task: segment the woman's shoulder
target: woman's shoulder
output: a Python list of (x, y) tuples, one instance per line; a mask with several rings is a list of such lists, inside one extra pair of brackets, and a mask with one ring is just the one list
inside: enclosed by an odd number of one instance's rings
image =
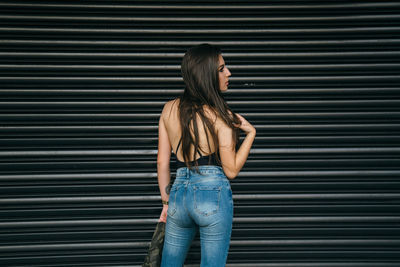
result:
[(164, 107), (170, 109), (171, 109), (178, 104), (179, 104), (180, 99), (179, 98), (175, 98), (175, 99), (170, 100), (165, 103)]
[(167, 100), (169, 101), (165, 102), (164, 106), (168, 106), (172, 105), (176, 103), (179, 103), (179, 98), (174, 98), (176, 99)]
[[(177, 104), (179, 101), (179, 99), (178, 98), (174, 98), (176, 99), (169, 100), (166, 102), (165, 102), (161, 113), (161, 117), (164, 121), (164, 123), (169, 123), (171, 120), (171, 115), (175, 114), (177, 111)], [(176, 119), (173, 119), (171, 123), (175, 123)], [(172, 118), (176, 118), (173, 116), (172, 116)]]
[[(205, 115), (209, 118), (214, 125), (215, 129), (217, 130), (217, 132), (221, 129), (229, 129), (231, 128), (227, 125), (225, 121), (220, 115), (217, 111), (217, 110), (213, 108), (206, 105), (204, 105), (203, 108), (204, 112), (205, 110)], [(232, 115), (231, 111), (228, 110), (228, 112), (231, 116)]]

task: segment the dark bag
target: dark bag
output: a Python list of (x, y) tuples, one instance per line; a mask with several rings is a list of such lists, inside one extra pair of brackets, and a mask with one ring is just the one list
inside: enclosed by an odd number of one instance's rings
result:
[(161, 264), (162, 250), (163, 250), (165, 231), (165, 227), (166, 223), (164, 222), (158, 222), (154, 233), (148, 250), (148, 254), (146, 256), (143, 264), (142, 267), (159, 267)]

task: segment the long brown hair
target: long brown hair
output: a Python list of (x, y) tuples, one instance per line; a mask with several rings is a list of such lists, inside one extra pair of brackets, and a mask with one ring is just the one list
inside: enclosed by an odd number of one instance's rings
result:
[[(190, 144), (194, 144), (193, 157), (191, 158), (195, 159), (197, 149), (203, 152), (200, 148), (196, 113), (201, 118), (206, 134), (209, 150), (211, 150), (210, 145), (210, 141), (207, 130), (210, 131), (216, 152), (220, 151), (217, 133), (214, 128), (214, 123), (205, 114), (203, 107), (205, 105), (217, 116), (221, 118), (232, 130), (232, 137), (236, 150), (239, 142), (240, 129), (232, 124), (240, 124), (240, 120), (227, 104), (219, 87), (219, 76), (218, 72), (219, 60), (219, 56), (222, 50), (217, 46), (206, 43), (202, 43), (187, 50), (183, 58), (181, 66), (181, 72), (185, 85), (184, 92), (177, 97), (180, 99), (178, 108), (182, 133), (182, 140), (181, 147), (184, 160), (187, 167), (190, 168), (193, 166), (189, 163)], [(193, 120), (194, 141), (189, 127)], [(219, 153), (216, 154), (216, 161), (221, 164)], [(198, 164), (196, 160), (195, 165), (198, 173)], [(210, 165), (211, 153), (208, 160)]]

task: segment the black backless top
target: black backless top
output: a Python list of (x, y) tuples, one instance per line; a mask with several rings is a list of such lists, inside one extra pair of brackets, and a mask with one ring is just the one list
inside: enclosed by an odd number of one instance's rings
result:
[[(222, 165), (217, 163), (216, 156), (215, 157), (216, 152), (213, 153), (208, 155), (202, 156), (196, 160), (190, 162), (193, 167), (195, 165), (193, 164), (197, 161), (199, 166), (204, 165), (213, 165), (220, 166)], [(175, 170), (176, 170), (181, 167), (186, 167), (185, 162), (179, 161), (176, 155)], [(181, 141), (182, 137), (181, 137), (177, 146), (175, 155), (177, 154)], [(209, 162), (209, 156), (211, 156), (210, 163)], [(197, 150), (200, 155), (201, 155), (200, 151), (198, 150)]]

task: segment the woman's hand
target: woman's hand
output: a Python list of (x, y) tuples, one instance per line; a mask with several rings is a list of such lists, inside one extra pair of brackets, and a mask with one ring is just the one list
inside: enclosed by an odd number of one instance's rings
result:
[(167, 218), (167, 214), (168, 206), (169, 205), (163, 204), (163, 208), (158, 222), (164, 222), (166, 223)]
[(241, 124), (234, 124), (235, 127), (239, 127), (241, 129), (247, 134), (252, 133), (256, 133), (256, 129), (243, 117), (240, 114), (236, 113), (236, 114), (239, 118), (241, 122)]

